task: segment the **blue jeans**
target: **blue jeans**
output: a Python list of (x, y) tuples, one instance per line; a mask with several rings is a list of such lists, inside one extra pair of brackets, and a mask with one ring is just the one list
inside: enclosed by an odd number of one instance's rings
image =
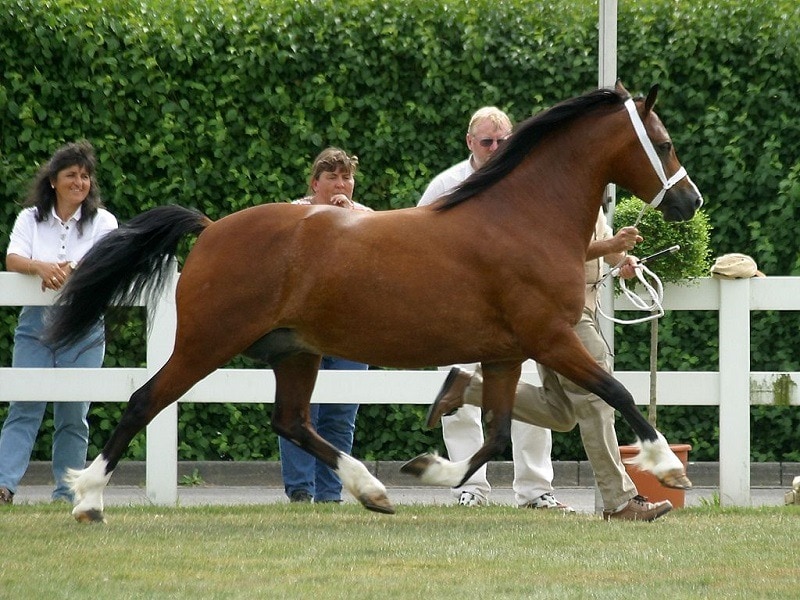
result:
[[(103, 340), (104, 331), (102, 322), (98, 323), (87, 336), (74, 345), (55, 351), (40, 341), (46, 307), (29, 306), (22, 309), (15, 332), (12, 367), (25, 368), (86, 368), (102, 366), (105, 345), (96, 341)], [(0, 486), (14, 493), (29, 464), (31, 454), (46, 408), (46, 402), (11, 402), (7, 417), (0, 432)], [(55, 402), (54, 407), (54, 428), (52, 451), (52, 464), (55, 486), (52, 496), (54, 500), (61, 499), (72, 501), (72, 494), (64, 480), (67, 468), (80, 469), (85, 468), (89, 431), (87, 417), (90, 402)]]
[[(281, 471), (287, 496), (291, 497), (293, 492), (304, 491), (311, 495), (316, 502), (341, 501), (342, 482), (334, 471), (311, 455), (284, 438), (280, 436), (279, 445), (281, 460)], [(310, 408), (311, 412), (311, 423), (320, 436), (341, 451), (349, 454), (352, 449), (356, 415), (358, 408), (358, 404), (312, 404)], [(322, 370), (368, 370), (368, 365), (344, 359), (329, 357), (323, 357), (321, 366)]]

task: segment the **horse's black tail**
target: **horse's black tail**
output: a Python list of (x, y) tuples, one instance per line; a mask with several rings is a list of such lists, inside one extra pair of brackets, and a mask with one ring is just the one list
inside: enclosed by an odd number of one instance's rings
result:
[(213, 222), (200, 212), (173, 205), (157, 207), (137, 216), (102, 238), (84, 257), (61, 291), (54, 304), (57, 309), (52, 311), (44, 336), (46, 342), (57, 347), (73, 343), (84, 337), (110, 304), (129, 304), (141, 297), (146, 298), (150, 307), (154, 298), (161, 293), (166, 283), (170, 261), (176, 254), (182, 237), (189, 233), (198, 234)]

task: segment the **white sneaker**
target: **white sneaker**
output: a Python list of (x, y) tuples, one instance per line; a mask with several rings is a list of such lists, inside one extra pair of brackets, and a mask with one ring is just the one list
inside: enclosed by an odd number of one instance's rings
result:
[(552, 493), (546, 493), (527, 503), (520, 505), (520, 508), (545, 509), (554, 509), (566, 514), (577, 512), (573, 508), (560, 502), (554, 497)]
[(482, 506), (486, 503), (481, 497), (473, 493), (465, 491), (461, 493), (458, 501), (458, 506), (475, 507)]

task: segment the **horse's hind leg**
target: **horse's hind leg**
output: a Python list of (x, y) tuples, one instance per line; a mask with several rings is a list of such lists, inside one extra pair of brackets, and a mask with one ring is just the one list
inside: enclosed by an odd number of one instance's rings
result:
[(422, 454), (401, 466), (401, 471), (419, 477), (424, 483), (454, 487), (459, 487), (476, 471), (495, 456), (503, 452), (510, 440), (511, 413), (521, 369), (520, 363), (483, 364), (483, 400), (484, 420), (487, 424), (487, 435), (483, 446), (470, 458), (462, 461), (452, 462), (434, 454)]
[(164, 408), (176, 400), (209, 371), (200, 374), (185, 366), (177, 366), (172, 357), (158, 373), (143, 386), (133, 393), (120, 421), (98, 457), (86, 469), (70, 471), (67, 477), (74, 495), (75, 503), (72, 513), (76, 520), (83, 522), (104, 522), (103, 492), (118, 462), (127, 449), (134, 436), (139, 432)]
[(72, 514), (79, 522), (104, 522), (103, 503), (103, 492), (120, 458), (127, 448), (132, 439), (149, 421), (145, 416), (153, 382), (153, 378), (133, 393), (120, 421), (102, 450), (88, 468), (81, 470), (69, 470), (67, 479), (73, 492), (75, 504)]
[(290, 356), (282, 360), (273, 367), (276, 380), (276, 395), (272, 421), (274, 431), (314, 456), (333, 470), (341, 480), (344, 488), (357, 499), (367, 509), (391, 515), (396, 511), (388, 498), (385, 488), (381, 482), (371, 475), (363, 463), (339, 450), (318, 435), (310, 425), (310, 401), (320, 364), (320, 356), (303, 353)]
[(606, 389), (606, 395), (596, 392), (595, 393), (620, 412), (634, 430), (639, 439), (634, 445), (639, 448), (639, 453), (627, 462), (653, 474), (663, 486), (678, 489), (689, 489), (693, 486), (686, 474), (685, 466), (672, 450), (663, 435), (650, 425), (638, 409), (629, 391), (610, 375), (605, 374), (608, 380), (602, 384), (600, 389)]

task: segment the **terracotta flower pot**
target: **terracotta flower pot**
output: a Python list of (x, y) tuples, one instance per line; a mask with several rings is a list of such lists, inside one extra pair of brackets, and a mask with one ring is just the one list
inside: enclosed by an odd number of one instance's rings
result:
[[(626, 470), (636, 486), (639, 495), (645, 496), (652, 502), (669, 500), (674, 508), (683, 508), (685, 504), (685, 490), (664, 487), (651, 473), (640, 470), (637, 466), (628, 464), (628, 460), (638, 455), (639, 449), (633, 446), (627, 445), (619, 447), (622, 460)], [(686, 468), (688, 461), (688, 454), (692, 447), (688, 444), (671, 444), (670, 448), (678, 457)]]

